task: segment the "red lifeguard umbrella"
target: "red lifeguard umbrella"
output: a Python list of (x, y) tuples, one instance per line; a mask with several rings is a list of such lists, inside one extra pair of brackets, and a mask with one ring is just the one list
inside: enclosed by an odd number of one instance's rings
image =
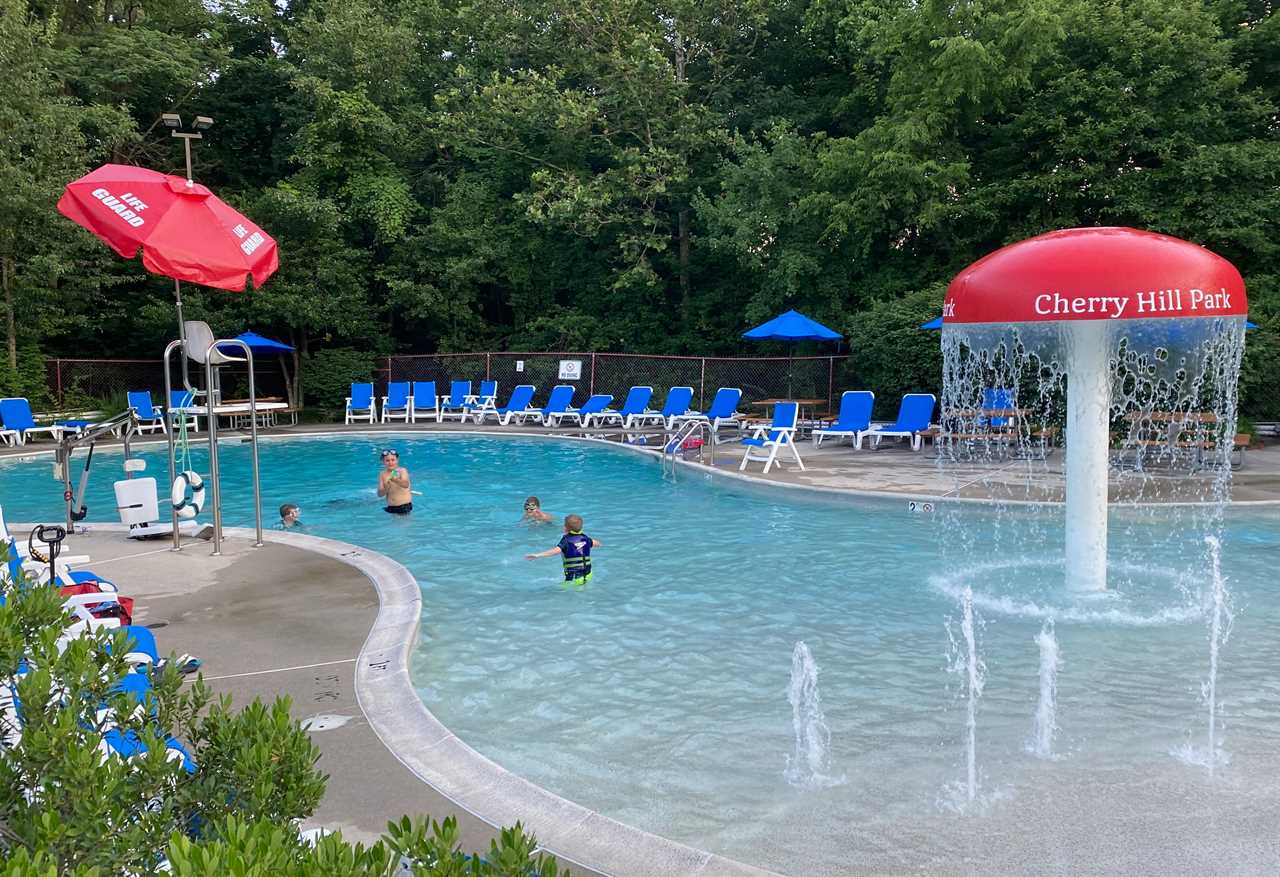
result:
[(174, 278), (180, 328), (182, 320), (179, 280), (234, 291), (246, 290), (246, 276), (252, 276), (255, 287), (260, 287), (279, 267), (276, 242), (257, 225), (221, 200), (202, 184), (136, 166), (108, 164), (67, 185), (57, 205), (60, 212), (98, 237), (124, 258), (133, 258), (141, 248), (144, 266), (151, 272)]

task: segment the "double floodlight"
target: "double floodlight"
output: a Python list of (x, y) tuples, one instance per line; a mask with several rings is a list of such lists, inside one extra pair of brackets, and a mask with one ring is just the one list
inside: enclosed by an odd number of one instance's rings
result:
[[(179, 114), (173, 113), (162, 113), (161, 120), (166, 127), (177, 130), (182, 128), (182, 120)], [(195, 131), (202, 131), (207, 130), (213, 126), (214, 120), (210, 117), (198, 114), (195, 118), (191, 128)]]

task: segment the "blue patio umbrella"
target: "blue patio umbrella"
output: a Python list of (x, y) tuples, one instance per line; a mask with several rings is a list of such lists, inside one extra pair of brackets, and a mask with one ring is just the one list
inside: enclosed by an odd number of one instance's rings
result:
[[(246, 331), (235, 337), (246, 344), (253, 353), (255, 357), (271, 355), (283, 355), (296, 349), (290, 345), (261, 335), (251, 331)], [(288, 370), (282, 357), (280, 364), (285, 383), (286, 391), (290, 404), (293, 404), (293, 385), (290, 380)], [(236, 345), (221, 345), (218, 350), (225, 355), (239, 358), (243, 356), (243, 349)]]
[[(246, 331), (237, 336), (236, 339), (245, 343), (254, 354), (280, 354), (295, 350), (292, 346), (266, 337), (251, 331)], [(237, 346), (225, 345), (219, 348), (220, 353), (232, 356), (238, 356), (243, 351)]]
[(801, 341), (840, 341), (843, 335), (794, 310), (790, 310), (771, 320), (744, 333), (742, 337), (752, 340), (767, 340), (787, 342), (792, 345), (789, 351), (787, 396), (791, 396), (792, 369), (791, 362), (794, 352), (794, 344)]

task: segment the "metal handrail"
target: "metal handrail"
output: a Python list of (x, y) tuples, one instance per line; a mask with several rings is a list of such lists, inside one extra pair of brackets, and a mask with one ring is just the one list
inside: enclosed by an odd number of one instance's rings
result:
[(661, 461), (663, 478), (667, 477), (669, 460), (670, 466), (670, 477), (674, 479), (676, 468), (676, 456), (682, 449), (683, 444), (695, 434), (706, 433), (706, 439), (699, 448), (699, 462), (706, 462), (702, 458), (705, 449), (710, 449), (710, 465), (715, 466), (715, 448), (717, 441), (715, 431), (708, 420), (691, 420), (685, 422), (663, 446), (661, 450)]

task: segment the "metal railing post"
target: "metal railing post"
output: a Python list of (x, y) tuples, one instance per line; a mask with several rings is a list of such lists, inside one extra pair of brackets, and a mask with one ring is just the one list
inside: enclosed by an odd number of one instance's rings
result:
[(491, 358), (492, 356), (491, 352), (486, 352), (485, 357), (486, 368), (485, 375), (485, 380), (492, 380), (491, 363)]
[(705, 408), (705, 386), (706, 364), (706, 357), (700, 357), (700, 363), (701, 367), (700, 371), (699, 390), (699, 409)]
[[(210, 475), (210, 495), (213, 523), (213, 556), (221, 556), (221, 544), (222, 534), (217, 440), (218, 420), (215, 400), (211, 388), (206, 397), (205, 409), (207, 417)], [(206, 386), (210, 388), (214, 387), (214, 366), (207, 351), (205, 364)], [(216, 342), (210, 348), (216, 347)]]
[(828, 412), (832, 411), (833, 401), (834, 369), (834, 356), (829, 357), (829, 373), (828, 396)]
[(596, 355), (596, 353), (591, 353), (590, 365), (589, 388), (589, 396), (594, 395), (595, 391)]
[(55, 362), (56, 388), (56, 395), (59, 408), (63, 408), (63, 391), (61, 365), (61, 360), (59, 357)]
[[(164, 407), (168, 452), (169, 486), (176, 482), (176, 451), (173, 432), (175, 427), (172, 421), (172, 384), (170, 366), (170, 357), (173, 350), (184, 346), (180, 339), (169, 343), (165, 350), (163, 360), (165, 390)], [(172, 551), (181, 551), (178, 513), (171, 502), (172, 538)], [(184, 349), (182, 354), (185, 359), (186, 354)], [(193, 395), (191, 404), (195, 404)], [(184, 375), (186, 370), (184, 362)]]

